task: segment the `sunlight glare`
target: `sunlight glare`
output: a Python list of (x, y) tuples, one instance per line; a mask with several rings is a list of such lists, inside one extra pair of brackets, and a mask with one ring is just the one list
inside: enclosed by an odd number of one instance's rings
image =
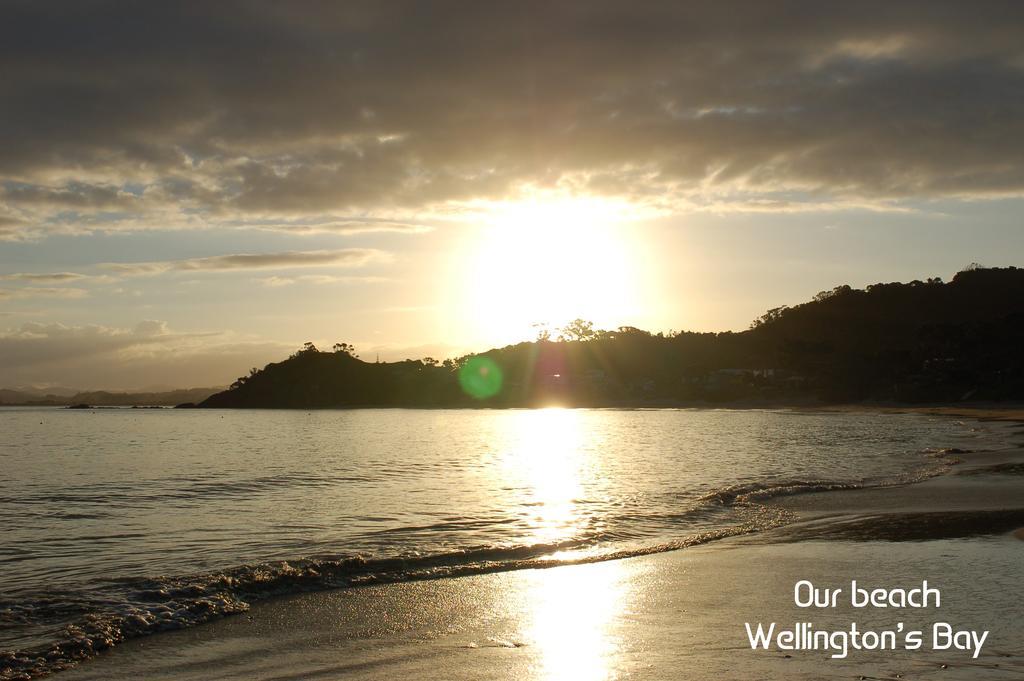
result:
[(458, 289), (463, 292), (463, 325), (477, 336), (498, 344), (529, 340), (536, 336), (535, 323), (557, 327), (579, 317), (614, 328), (640, 313), (635, 248), (624, 223), (628, 216), (622, 206), (598, 199), (570, 198), (566, 199), (541, 199), (495, 204), (488, 211), (479, 228), (479, 237), (465, 254)]
[(533, 528), (529, 543), (554, 543), (573, 536), (580, 530), (582, 521), (577, 511), (577, 501), (583, 495), (581, 478), (587, 463), (587, 452), (582, 450), (583, 434), (578, 412), (559, 408), (550, 408), (524, 413), (514, 422), (515, 432), (507, 439), (515, 444), (504, 453), (501, 470), (508, 484), (528, 488), (533, 516), (530, 521)]
[(529, 598), (532, 608), (532, 621), (526, 633), (527, 640), (540, 651), (539, 679), (593, 681), (615, 678), (622, 640), (616, 621), (629, 606), (631, 586), (621, 561), (609, 561), (575, 568), (539, 571), (532, 576)]

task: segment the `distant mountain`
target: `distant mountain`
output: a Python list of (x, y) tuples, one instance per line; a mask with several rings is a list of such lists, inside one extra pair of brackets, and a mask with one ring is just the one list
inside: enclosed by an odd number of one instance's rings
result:
[(40, 396), (31, 394), (16, 390), (10, 389), (0, 389), (0, 404), (19, 404), (27, 401), (40, 399)]
[(50, 395), (62, 397), (68, 397), (82, 391), (80, 388), (75, 388), (64, 386), (54, 385), (43, 387), (30, 385), (28, 386), (11, 386), (8, 389), (18, 392), (39, 396), (46, 396)]
[(0, 389), (0, 404), (5, 405), (23, 405), (30, 404), (59, 405), (67, 403), (68, 397), (54, 394), (44, 394), (37, 392), (31, 392), (21, 389)]
[(41, 395), (18, 390), (0, 389), (0, 404), (15, 405), (59, 406), (84, 404), (92, 406), (173, 406), (186, 402), (199, 402), (221, 391), (223, 388), (194, 388), (150, 393), (128, 393), (101, 391), (78, 392), (72, 395)]
[(771, 309), (744, 332), (655, 334), (627, 326), (608, 332), (579, 319), (563, 329), (557, 340), (545, 338), (444, 362), (407, 360), (395, 363), (365, 363), (354, 356), (349, 345), (339, 344), (334, 352), (321, 352), (310, 343), (287, 359), (241, 377), (228, 390), (209, 397), (198, 406), (300, 408), (379, 406), (531, 406), (551, 403), (592, 406), (719, 403), (741, 401), (765, 403), (877, 400), (917, 402), (928, 401), (1024, 399), (1024, 269), (971, 267), (944, 284), (940, 279), (871, 285), (862, 290), (841, 285), (801, 305)]

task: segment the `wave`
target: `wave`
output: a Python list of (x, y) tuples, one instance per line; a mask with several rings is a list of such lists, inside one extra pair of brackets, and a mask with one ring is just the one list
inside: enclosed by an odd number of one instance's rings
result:
[[(648, 515), (624, 514), (623, 518), (650, 527), (690, 527), (691, 532), (668, 541), (635, 545), (647, 532), (619, 532), (606, 528), (565, 541), (524, 545), (480, 546), (442, 552), (376, 558), (342, 555), (320, 555), (293, 560), (244, 565), (222, 571), (175, 577), (110, 579), (93, 597), (57, 591), (14, 601), (0, 600), (0, 639), (18, 646), (17, 640), (5, 634), (31, 627), (47, 629), (50, 643), (0, 653), (0, 679), (30, 679), (70, 667), (129, 638), (188, 627), (221, 617), (246, 612), (252, 603), (276, 596), (365, 585), (463, 576), (513, 570), (545, 568), (627, 558), (676, 550), (787, 525), (795, 518), (794, 513), (762, 503), (774, 497), (813, 492), (847, 490), (903, 484), (935, 474), (940, 468), (909, 476), (889, 481), (862, 481), (794, 480), (751, 482), (709, 492), (691, 501), (691, 507), (674, 512)], [(695, 527), (711, 524), (697, 532)]]
[(750, 503), (769, 500), (773, 498), (818, 492), (845, 491), (872, 488), (897, 487), (915, 483), (947, 473), (950, 466), (960, 462), (951, 455), (969, 451), (953, 448), (923, 450), (922, 453), (933, 459), (933, 465), (920, 468), (900, 475), (887, 478), (867, 478), (857, 481), (805, 480), (799, 479), (764, 481), (737, 484), (707, 493), (699, 498), (700, 501), (723, 504)]
[(0, 654), (0, 679), (28, 679), (66, 669), (129, 638), (188, 627), (228, 615), (246, 612), (253, 603), (276, 596), (347, 587), (484, 574), (492, 572), (573, 565), (632, 557), (680, 549), (765, 529), (782, 523), (782, 514), (747, 514), (741, 523), (694, 534), (654, 545), (595, 551), (593, 539), (507, 547), (481, 547), (422, 556), (370, 559), (357, 556), (319, 557), (243, 566), (219, 572), (183, 577), (113, 580), (108, 598), (85, 598), (71, 594), (52, 593), (14, 602), (0, 602), (0, 632), (28, 625), (54, 625), (55, 640), (49, 644)]
[(320, 475), (282, 474), (237, 480), (219, 480), (208, 477), (176, 477), (152, 480), (142, 486), (137, 482), (118, 484), (89, 485), (68, 488), (58, 494), (44, 493), (13, 496), (0, 496), (0, 503), (51, 506), (57, 504), (81, 506), (94, 505), (105, 507), (125, 507), (136, 508), (142, 504), (178, 503), (202, 500), (212, 498), (251, 497), (255, 495), (272, 493), (279, 489), (299, 486), (312, 489), (327, 488), (343, 483), (371, 482), (372, 478), (355, 474), (330, 476)]
[(767, 500), (776, 497), (817, 492), (860, 489), (868, 485), (864, 483), (847, 482), (791, 480), (740, 484), (735, 485), (708, 493), (700, 497), (701, 501), (726, 505)]

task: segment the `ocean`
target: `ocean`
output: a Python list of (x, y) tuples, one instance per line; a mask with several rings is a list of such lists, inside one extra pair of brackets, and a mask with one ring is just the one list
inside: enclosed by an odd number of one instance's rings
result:
[(3, 408), (0, 417), (0, 674), (53, 672), (132, 637), (181, 628), (244, 611), (256, 600), (303, 591), (597, 561), (670, 550), (776, 527), (789, 521), (785, 512), (758, 502), (782, 494), (906, 483), (941, 473), (959, 449), (987, 447), (997, 435), (981, 422), (913, 414), (827, 413), (779, 410), (392, 410), (304, 411)]

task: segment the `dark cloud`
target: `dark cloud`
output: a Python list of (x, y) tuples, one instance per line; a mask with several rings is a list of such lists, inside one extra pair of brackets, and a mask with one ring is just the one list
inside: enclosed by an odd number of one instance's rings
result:
[(667, 196), (696, 203), (731, 196), (758, 201), (796, 192), (820, 201), (1019, 195), (1024, 187), (1024, 5), (1014, 2), (812, 2), (328, 3), (324, 2), (110, 3), (6, 2), (0, 10), (0, 170), (8, 212), (36, 228), (61, 211), (128, 211), (128, 227), (223, 221), (413, 210), (450, 201), (501, 197), (524, 183), (550, 188), (560, 183), (641, 200)]
[(10, 204), (22, 207), (42, 206), (63, 209), (90, 209), (105, 210), (128, 209), (137, 201), (136, 197), (115, 187), (77, 182), (70, 182), (62, 186), (51, 187), (10, 182), (0, 188), (0, 199)]
[(386, 257), (384, 253), (375, 249), (353, 248), (351, 249), (304, 251), (290, 251), (275, 253), (251, 254), (234, 254), (179, 260), (130, 263), (103, 263), (100, 267), (118, 275), (127, 276), (149, 275), (175, 271), (218, 271), (280, 269), (332, 266), (358, 267)]
[(17, 240), (26, 235), (23, 221), (10, 217), (0, 215), (0, 241), (6, 241)]

